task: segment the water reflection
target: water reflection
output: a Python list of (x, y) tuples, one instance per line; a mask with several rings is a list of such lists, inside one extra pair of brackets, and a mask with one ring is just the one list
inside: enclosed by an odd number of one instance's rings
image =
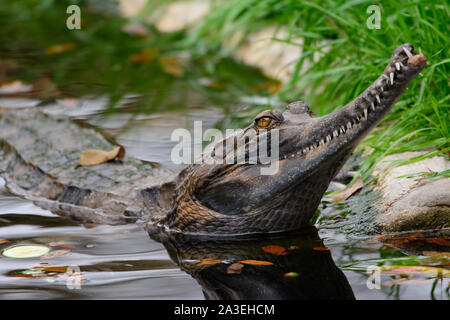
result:
[(272, 238), (256, 239), (245, 239), (221, 240), (194, 238), (181, 235), (173, 236), (149, 235), (154, 239), (162, 242), (173, 260), (184, 271), (191, 275), (201, 286), (206, 299), (356, 299), (347, 279), (339, 268), (335, 265), (330, 252), (324, 245), (316, 229), (312, 228), (301, 232)]

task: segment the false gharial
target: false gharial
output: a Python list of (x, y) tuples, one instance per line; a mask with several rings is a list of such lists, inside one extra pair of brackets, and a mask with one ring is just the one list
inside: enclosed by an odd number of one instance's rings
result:
[[(0, 123), (0, 173), (9, 191), (34, 201), (39, 205), (59, 214), (65, 215), (84, 223), (106, 223), (111, 224), (144, 223), (150, 231), (178, 232), (194, 235), (227, 236), (291, 231), (307, 226), (329, 184), (364, 137), (381, 121), (404, 91), (409, 83), (427, 64), (426, 56), (416, 53), (412, 45), (404, 44), (395, 49), (389, 63), (379, 77), (353, 101), (329, 114), (315, 118), (305, 102), (290, 102), (285, 111), (269, 110), (260, 113), (247, 128), (232, 137), (238, 141), (245, 132), (245, 146), (264, 134), (269, 137), (271, 132), (278, 132), (278, 146), (277, 171), (272, 174), (261, 175), (261, 168), (268, 165), (258, 161), (254, 163), (242, 162), (232, 163), (204, 162), (190, 165), (177, 174), (126, 156), (122, 161), (110, 162), (90, 167), (77, 165), (80, 154), (85, 149), (112, 149), (112, 143), (91, 128), (81, 127), (68, 119), (57, 119), (34, 110), (2, 112)], [(210, 155), (217, 156), (215, 147)]]

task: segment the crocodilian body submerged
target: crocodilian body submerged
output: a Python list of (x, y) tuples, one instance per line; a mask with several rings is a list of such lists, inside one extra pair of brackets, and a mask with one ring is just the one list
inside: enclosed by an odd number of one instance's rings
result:
[(288, 105), (285, 111), (268, 110), (257, 116), (252, 124), (244, 130), (248, 143), (257, 138), (263, 128), (268, 136), (272, 130), (277, 130), (279, 138), (278, 172), (271, 175), (261, 175), (262, 164), (237, 163), (233, 164), (205, 163), (191, 165), (177, 175), (128, 157), (121, 162), (111, 162), (92, 167), (76, 166), (82, 150), (93, 148), (107, 150), (112, 148), (112, 144), (93, 129), (82, 128), (68, 120), (55, 119), (37, 111), (3, 112), (0, 122), (0, 172), (11, 192), (33, 200), (39, 205), (82, 222), (114, 224), (144, 222), (151, 232), (167, 230), (184, 234), (218, 236), (270, 233), (296, 230), (308, 224), (330, 182), (359, 143), (381, 120), (406, 88), (408, 84), (427, 64), (423, 54), (416, 54), (412, 45), (406, 43), (395, 50), (390, 61), (380, 77), (354, 100), (342, 108), (322, 117), (314, 117), (305, 102), (295, 102)]

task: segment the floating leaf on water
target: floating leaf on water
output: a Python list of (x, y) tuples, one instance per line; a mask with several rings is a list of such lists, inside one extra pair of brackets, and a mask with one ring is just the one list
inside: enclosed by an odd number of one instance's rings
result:
[(12, 241), (4, 239), (0, 239), (0, 244), (10, 243)]
[(2, 253), (5, 257), (14, 258), (30, 258), (42, 256), (48, 253), (51, 250), (47, 247), (42, 245), (19, 245), (9, 248), (5, 249)]
[(284, 276), (286, 278), (291, 278), (298, 277), (299, 275), (298, 273), (294, 272), (287, 272), (289, 273), (285, 273)]
[(45, 49), (45, 54), (48, 55), (58, 54), (63, 52), (70, 51), (76, 48), (77, 44), (73, 42), (66, 42), (68, 43), (63, 43), (54, 45), (49, 47)]
[(287, 250), (283, 247), (278, 245), (270, 245), (262, 247), (262, 250), (268, 253), (275, 254), (280, 254), (285, 252)]
[(328, 251), (329, 249), (329, 248), (324, 246), (322, 247), (313, 247), (312, 249), (316, 251)]
[(158, 54), (159, 53), (157, 50), (148, 48), (150, 49), (145, 49), (142, 51), (141, 52), (130, 55), (130, 60), (135, 63), (147, 64), (153, 61)]
[(54, 246), (59, 247), (71, 248), (75, 248), (75, 246), (70, 244), (59, 243), (57, 242), (48, 242), (50, 243), (46, 243), (46, 245), (54, 247)]
[(63, 249), (59, 250), (51, 251), (51, 252), (40, 257), (41, 260), (49, 259), (60, 256), (64, 255), (70, 252), (72, 250), (68, 249)]
[(437, 259), (450, 259), (450, 252), (446, 252), (432, 251), (424, 251), (421, 253), (425, 256), (426, 256)]
[(196, 266), (211, 265), (215, 264), (220, 263), (223, 261), (219, 259), (205, 258), (200, 261), (202, 262), (197, 263)]
[(426, 238), (425, 241), (431, 243), (436, 244), (442, 246), (450, 246), (450, 237), (442, 237), (438, 238)]
[(67, 271), (68, 267), (66, 266), (62, 266), (44, 265), (42, 264), (31, 268), (34, 269), (49, 272), (65, 273)]
[(243, 264), (254, 265), (259, 265), (264, 266), (273, 265), (273, 263), (268, 261), (255, 260), (249, 259), (250, 260), (246, 260), (238, 261)]
[(232, 263), (227, 269), (227, 274), (240, 274), (242, 269), (244, 266), (243, 264), (239, 263)]
[(331, 200), (332, 203), (338, 203), (346, 200), (363, 187), (363, 182), (361, 178), (358, 178), (356, 182), (349, 188), (343, 190), (337, 193)]
[(121, 145), (108, 152), (100, 150), (96, 150), (92, 149), (86, 150), (82, 153), (79, 159), (79, 165), (89, 166), (101, 164), (118, 158), (119, 159), (123, 158), (125, 154), (125, 150)]

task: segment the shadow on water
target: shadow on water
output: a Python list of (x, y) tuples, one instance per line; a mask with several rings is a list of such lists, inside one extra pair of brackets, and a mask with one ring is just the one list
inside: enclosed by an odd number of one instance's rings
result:
[(316, 230), (313, 228), (306, 231), (274, 238), (266, 237), (265, 239), (223, 240), (191, 238), (186, 236), (164, 237), (161, 240), (173, 260), (179, 265), (181, 269), (189, 274), (201, 285), (205, 299), (354, 299), (354, 295), (349, 283), (342, 271), (335, 265), (330, 252), (324, 245)]

